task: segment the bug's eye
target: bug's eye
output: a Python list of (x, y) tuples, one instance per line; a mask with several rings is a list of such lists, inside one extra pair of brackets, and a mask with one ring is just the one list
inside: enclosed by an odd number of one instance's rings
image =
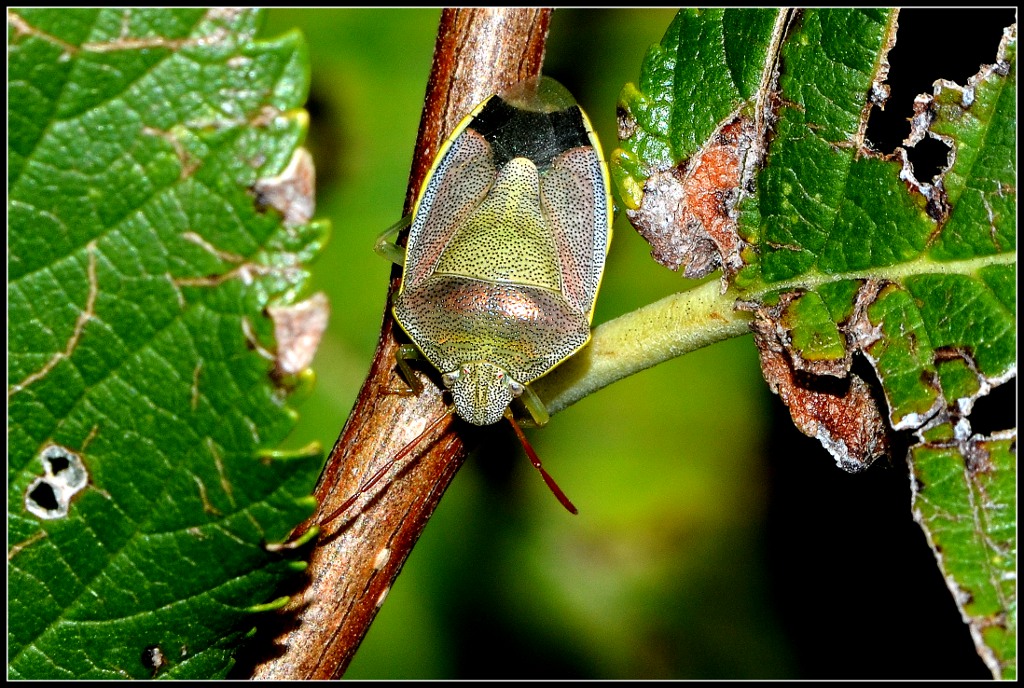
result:
[(525, 391), (525, 387), (522, 384), (510, 379), (507, 386), (513, 397), (518, 397)]
[(459, 377), (461, 371), (456, 371), (442, 374), (442, 382), (446, 387), (451, 388)]

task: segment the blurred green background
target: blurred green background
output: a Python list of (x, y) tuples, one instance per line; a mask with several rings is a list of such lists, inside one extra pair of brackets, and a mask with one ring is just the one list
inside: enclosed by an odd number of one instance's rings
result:
[[(768, 443), (784, 445), (788, 464), (838, 482), (840, 491), (857, 479), (840, 473), (819, 444), (790, 430), (781, 438), (769, 434), (773, 417), (786, 418), (762, 381), (751, 337), (746, 336), (685, 356), (615, 384), (555, 416), (548, 426), (529, 435), (547, 468), (581, 511), (575, 518), (564, 511), (532, 468), (504, 423), (489, 429), (442, 501), (349, 669), (345, 678), (770, 678), (802, 675), (791, 637), (833, 629), (831, 601), (769, 582), (766, 550), (764, 534), (770, 484), (779, 482), (765, 456)], [(314, 268), (313, 289), (326, 291), (332, 304), (331, 324), (314, 363), (318, 385), (300, 407), (301, 420), (289, 446), (316, 440), (331, 448), (356, 398), (377, 340), (390, 266), (371, 250), (376, 236), (400, 217), (440, 10), (279, 10), (270, 11), (263, 35), (272, 36), (298, 26), (308, 39), (313, 69), (308, 142), (317, 166), (317, 216), (333, 221), (332, 240)], [(675, 10), (557, 10), (553, 15), (544, 72), (565, 84), (588, 113), (608, 155), (615, 146), (615, 101), (624, 82), (638, 80), (641, 59), (667, 28)], [(620, 216), (597, 308), (595, 324), (692, 285), (652, 262), (644, 243)], [(894, 511), (873, 528), (884, 531), (897, 521), (923, 565), (931, 596), (961, 632), (950, 644), (974, 651), (909, 512), (909, 495), (899, 462), (868, 472), (881, 477), (860, 481), (853, 501), (877, 512), (870, 481), (882, 484)], [(809, 570), (799, 556), (818, 557), (815, 547), (849, 549), (861, 560), (869, 543), (818, 535), (812, 520), (810, 533), (797, 530), (786, 551), (797, 571)], [(832, 501), (827, 484), (811, 488), (818, 500)], [(783, 623), (779, 609), (812, 616)], [(800, 601), (780, 605), (779, 597), (793, 592)], [(802, 524), (818, 517), (809, 511), (792, 522)]]

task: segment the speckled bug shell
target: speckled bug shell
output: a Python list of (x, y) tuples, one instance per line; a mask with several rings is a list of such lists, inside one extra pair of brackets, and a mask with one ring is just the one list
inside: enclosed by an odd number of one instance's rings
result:
[(488, 98), (458, 125), (439, 153), (418, 197), (408, 238), (402, 286), (393, 308), (396, 319), (428, 360), (439, 369), (452, 392), (457, 414), (477, 426), (497, 422), (523, 386), (542, 376), (586, 344), (611, 236), (612, 208), (606, 164), (588, 118), (563, 87), (546, 77), (539, 82), (525, 82), (505, 94)]

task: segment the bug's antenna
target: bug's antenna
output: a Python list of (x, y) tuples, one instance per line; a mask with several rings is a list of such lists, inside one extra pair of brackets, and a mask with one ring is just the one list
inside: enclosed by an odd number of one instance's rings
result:
[(319, 522), (319, 526), (325, 526), (337, 518), (353, 505), (360, 495), (364, 494), (371, 489), (378, 482), (403, 458), (425, 438), (432, 433), (446, 420), (450, 420), (455, 407), (449, 407), (444, 414), (432, 422), (415, 438), (406, 445), (367, 480), (339, 507), (324, 519)]
[(514, 418), (510, 409), (506, 407), (504, 415), (509, 421), (513, 429), (518, 437), (533, 465), (540, 473), (545, 482), (553, 494), (566, 509), (574, 515), (578, 514), (578, 510), (561, 489), (550, 475), (543, 467), (539, 458)]

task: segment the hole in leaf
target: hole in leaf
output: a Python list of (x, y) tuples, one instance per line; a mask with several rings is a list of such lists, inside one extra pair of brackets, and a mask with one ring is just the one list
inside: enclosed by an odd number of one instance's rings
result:
[(970, 415), (971, 427), (974, 432), (985, 435), (990, 435), (994, 432), (1016, 427), (1017, 417), (1017, 407), (1015, 391), (1016, 384), (1005, 383), (993, 389), (988, 395), (980, 397), (976, 400)]
[(51, 474), (55, 475), (67, 469), (70, 465), (70, 460), (64, 455), (55, 456), (47, 457), (50, 467)]
[(29, 491), (28, 499), (40, 509), (50, 512), (54, 512), (58, 510), (60, 505), (57, 498), (56, 493), (52, 486), (47, 481), (42, 481)]
[[(933, 92), (933, 81), (943, 78), (965, 86), (970, 77), (978, 72), (981, 65), (994, 63), (1003, 28), (1017, 21), (1014, 8), (985, 9), (975, 8), (953, 9), (932, 9), (901, 9), (896, 43), (888, 56), (890, 67), (887, 83), (891, 88), (885, 111), (873, 107), (866, 134), (876, 149), (884, 153), (891, 153), (911, 131), (908, 119), (912, 116), (914, 99), (920, 94)], [(916, 174), (919, 181), (927, 181), (931, 178)]]
[(942, 171), (948, 163), (949, 146), (939, 140), (928, 137), (918, 142), (916, 146), (907, 150), (908, 157), (913, 167), (914, 175), (919, 182), (926, 183), (931, 183), (933, 178)]
[[(901, 146), (903, 140), (909, 132), (909, 125), (904, 112), (902, 117), (896, 115), (896, 108), (891, 105), (884, 111), (877, 107), (873, 107), (869, 115), (866, 137), (874, 149), (887, 154), (891, 154), (897, 146)], [(888, 102), (892, 102), (891, 95)]]
[(88, 478), (87, 472), (80, 456), (65, 447), (53, 444), (44, 448), (40, 455), (46, 475), (55, 479), (54, 483), (58, 491), (67, 491), (71, 494), (81, 489), (87, 484)]

